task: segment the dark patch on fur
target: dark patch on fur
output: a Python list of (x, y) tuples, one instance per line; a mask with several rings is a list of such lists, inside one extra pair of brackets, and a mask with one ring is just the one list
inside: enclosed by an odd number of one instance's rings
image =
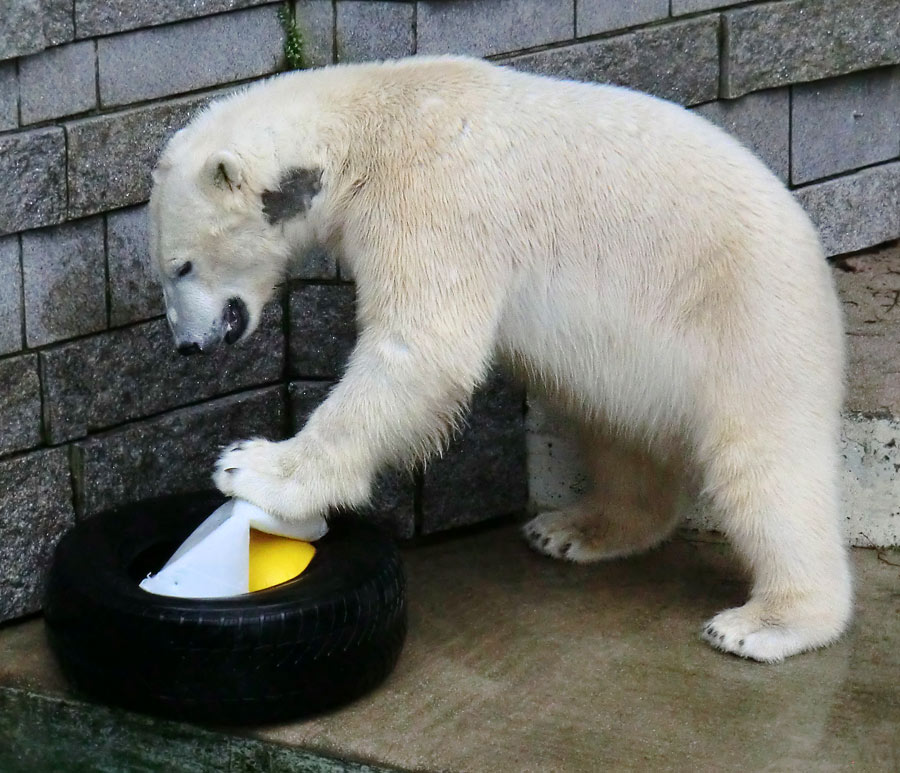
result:
[(278, 189), (274, 191), (266, 191), (262, 193), (263, 212), (268, 222), (274, 224), (288, 220), (308, 210), (314, 197), (321, 189), (321, 180), (322, 170), (316, 169), (295, 168), (286, 171), (280, 179)]

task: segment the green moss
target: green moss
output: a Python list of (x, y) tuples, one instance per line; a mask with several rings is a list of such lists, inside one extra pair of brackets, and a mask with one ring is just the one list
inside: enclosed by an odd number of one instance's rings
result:
[(309, 66), (304, 49), (305, 43), (302, 32), (297, 26), (296, 12), (290, 3), (286, 2), (278, 11), (278, 17), (285, 35), (283, 50), (287, 70), (305, 69)]

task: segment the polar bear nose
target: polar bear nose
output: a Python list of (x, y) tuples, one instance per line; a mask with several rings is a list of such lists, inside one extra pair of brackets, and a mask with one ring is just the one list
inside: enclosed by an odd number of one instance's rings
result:
[(247, 308), (244, 302), (239, 298), (235, 297), (230, 299), (227, 303), (223, 312), (223, 319), (225, 330), (225, 334), (224, 339), (227, 344), (232, 344), (240, 339), (247, 327), (249, 320), (249, 316)]
[(198, 342), (190, 342), (188, 343), (183, 343), (177, 346), (177, 351), (182, 355), (191, 355), (203, 352)]

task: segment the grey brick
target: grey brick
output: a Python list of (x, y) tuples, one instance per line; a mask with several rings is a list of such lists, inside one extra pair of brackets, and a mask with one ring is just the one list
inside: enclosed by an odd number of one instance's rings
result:
[(22, 234), (22, 257), (24, 286), (26, 342), (30, 346), (38, 346), (67, 338), (100, 330), (106, 326), (106, 315), (103, 225), (100, 217)]
[(282, 57), (283, 34), (273, 6), (209, 17), (174, 25), (148, 29), (101, 39), (98, 43), (98, 58), (100, 99), (103, 106), (113, 106), (203, 88), (270, 73), (278, 68)]
[(526, 443), (523, 410), (524, 392), (503, 377), (494, 376), (475, 397), (466, 429), (441, 458), (426, 465), (422, 488), (422, 526), (425, 534), (524, 511), (527, 501)]
[(513, 58), (508, 63), (518, 69), (558, 77), (628, 86), (684, 104), (693, 104), (714, 99), (718, 89), (718, 21), (714, 18), (703, 17), (658, 27), (653, 27), (606, 39), (581, 43)]
[(733, 100), (722, 100), (695, 107), (695, 111), (730, 132), (758, 155), (780, 179), (787, 182), (789, 173), (790, 101), (788, 88), (758, 92)]
[(148, 213), (146, 205), (110, 213), (106, 219), (107, 247), (111, 325), (120, 325), (153, 317), (164, 313), (162, 293), (149, 252)]
[(344, 0), (337, 4), (336, 26), (337, 60), (341, 62), (350, 62), (398, 58), (413, 54), (416, 46), (414, 27), (416, 10), (414, 4), (408, 3)]
[(673, 16), (713, 9), (726, 7), (740, 4), (743, 0), (671, 0), (671, 10)]
[(40, 444), (41, 407), (40, 384), (38, 373), (38, 362), (36, 354), (0, 360), (0, 442), (0, 454), (31, 448)]
[(73, 0), (44, 0), (41, 5), (44, 33), (47, 46), (55, 46), (74, 40), (73, 5)]
[(735, 97), (754, 90), (814, 80), (900, 62), (900, 18), (896, 0), (791, 0), (761, 4), (725, 12), (722, 72), (723, 96)]
[(618, 0), (579, 0), (577, 7), (577, 36), (585, 36), (620, 29), (645, 23), (667, 17), (669, 13), (669, 0), (632, 0), (625, 2)]
[(189, 18), (213, 14), (268, 3), (272, 0), (192, 0), (188, 2), (181, 0), (155, 0), (151, 2), (135, 2), (131, 0), (74, 0), (74, 10), (76, 34), (79, 39), (157, 25)]
[(68, 161), (69, 217), (74, 218), (144, 201), (149, 197), (151, 186), (151, 170), (162, 147), (173, 133), (187, 123), (191, 116), (210, 100), (211, 96), (182, 99), (66, 123), (68, 142)]
[(122, 423), (233, 391), (259, 386), (278, 380), (283, 370), (284, 347), (280, 308), (273, 306), (266, 310), (261, 327), (246, 342), (234, 347), (223, 346), (203, 356), (183, 357), (177, 353), (166, 321), (161, 319), (64, 344), (41, 352), (45, 409), (50, 442), (59, 442)]
[(869, 415), (882, 414), (900, 415), (900, 305), (900, 247), (894, 245), (879, 251), (848, 257), (838, 261), (835, 270), (835, 279), (844, 310), (848, 349), (848, 386), (845, 409)]
[(304, 50), (308, 66), (321, 66), (329, 64), (335, 61), (334, 52), (334, 38), (335, 10), (331, 0), (297, 0), (297, 25), (303, 34), (304, 42)]
[(356, 338), (355, 317), (355, 288), (351, 285), (307, 285), (294, 288), (290, 296), (290, 330), (289, 359), (291, 374), (300, 378), (334, 378), (341, 375)]
[(284, 390), (279, 386), (227, 397), (139, 422), (86, 439), (75, 444), (76, 469), (79, 477), (78, 516), (89, 516), (110, 508), (151, 497), (214, 488), (211, 478), (214, 463), (224, 445), (249, 436), (262, 436), (277, 440), (283, 436), (284, 416)]
[(32, 53), (72, 40), (74, 32), (72, 22), (72, 0), (0, 0), (0, 19), (4, 20), (0, 28), (0, 60)]
[(47, 573), (55, 547), (61, 537), (74, 523), (67, 455), (65, 449), (50, 449), (0, 462), (0, 621), (35, 612), (40, 609)]
[(574, 0), (556, 0), (550, 3), (543, 0), (481, 0), (477, 3), (466, 0), (419, 1), (417, 16), (417, 54), (453, 53), (486, 56), (573, 38)]
[(312, 413), (320, 403), (324, 401), (335, 384), (333, 381), (294, 381), (289, 384), (289, 394), (292, 416), (292, 430), (295, 434), (303, 428)]
[(878, 166), (825, 182), (811, 185), (795, 191), (795, 195), (820, 230), (826, 254), (834, 255), (855, 251), (900, 237), (900, 162)]
[(18, 123), (18, 82), (15, 62), (10, 62), (0, 63), (0, 131), (16, 127)]
[(379, 474), (374, 486), (371, 500), (368, 506), (359, 509), (359, 515), (382, 526), (397, 539), (411, 539), (415, 534), (415, 491), (416, 483), (413, 473), (400, 470), (387, 470)]
[(0, 238), (0, 354), (18, 351), (22, 346), (22, 304), (21, 299), (22, 283), (20, 265), (19, 238), (15, 236)]
[[(369, 506), (360, 510), (360, 514), (380, 524), (390, 531), (396, 539), (409, 539), (415, 534), (415, 480), (412, 474), (397, 470), (387, 470), (380, 474), (374, 488), (372, 499)], [(311, 382), (293, 382), (288, 386), (293, 418), (293, 432), (297, 433), (301, 430), (312, 412), (327, 396), (334, 383), (327, 381), (315, 381)]]
[(317, 246), (294, 259), (289, 268), (289, 278), (294, 279), (337, 279), (337, 263), (334, 255), (323, 248)]
[(829, 81), (794, 86), (792, 103), (792, 182), (798, 184), (900, 156), (900, 81), (893, 68), (850, 75)]
[(85, 111), (95, 107), (97, 103), (94, 42), (88, 41), (58, 47), (21, 59), (19, 63), (19, 74), (21, 98), (21, 119), (23, 124), (32, 123)]
[(66, 140), (62, 129), (58, 127), (49, 127), (0, 137), (0, 180), (4, 181), (0, 188), (0, 235), (61, 222), (64, 216), (66, 197)]

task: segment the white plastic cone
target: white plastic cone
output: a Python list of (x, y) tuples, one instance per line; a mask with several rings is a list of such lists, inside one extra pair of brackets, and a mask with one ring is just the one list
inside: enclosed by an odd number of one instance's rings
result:
[(214, 512), (190, 535), (158, 573), (144, 579), (139, 585), (143, 590), (159, 595), (184, 598), (220, 598), (249, 592), (249, 532), (251, 527), (267, 533), (312, 542), (327, 534), (327, 523), (323, 517), (308, 519), (298, 523), (288, 522), (275, 518), (259, 508), (243, 500), (229, 500)]

